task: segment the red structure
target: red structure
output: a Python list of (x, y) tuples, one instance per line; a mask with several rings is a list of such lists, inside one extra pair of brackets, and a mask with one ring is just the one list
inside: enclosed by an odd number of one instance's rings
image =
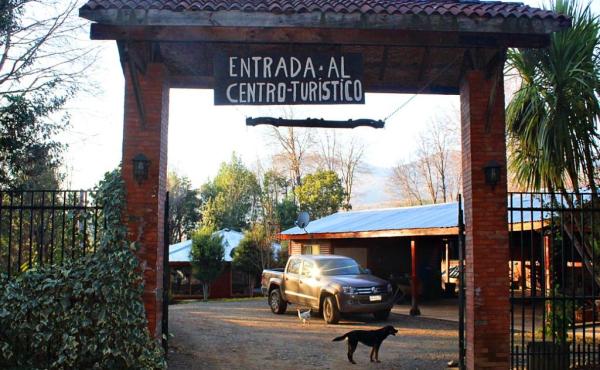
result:
[[(191, 273), (191, 264), (188, 262), (170, 262), (171, 277), (170, 282), (171, 285), (170, 290), (173, 300), (192, 299), (202, 299), (203, 297), (201, 284), (194, 285)], [(233, 296), (232, 287), (232, 266), (230, 262), (226, 262), (222, 271), (218, 278), (210, 284), (209, 290), (210, 294), (210, 298), (230, 298)], [(178, 276), (180, 274), (185, 276)]]
[[(502, 72), (503, 63), (498, 63), (492, 72), (496, 77), (491, 80), (484, 69), (476, 68), (466, 71), (460, 85), (461, 99), (461, 128), (462, 150), (463, 185), (466, 233), (466, 320), (467, 368), (471, 369), (488, 368), (506, 368), (510, 358), (509, 343), (509, 286), (506, 278), (509, 274), (508, 266), (509, 256), (506, 202), (507, 198), (504, 99)], [(483, 167), (492, 160), (498, 161), (502, 169), (499, 183), (493, 188), (486, 184)], [(475, 61), (478, 55), (473, 55)]]
[[(125, 218), (128, 228), (130, 241), (139, 241), (140, 247), (138, 254), (143, 263), (144, 273), (144, 300), (151, 333), (158, 336), (160, 332), (162, 313), (162, 307), (164, 235), (164, 210), (166, 190), (169, 90), (167, 72), (163, 64), (148, 64), (145, 75), (136, 75), (135, 83), (130, 71), (125, 68), (125, 99), (122, 172), (126, 187), (127, 213)], [(150, 163), (147, 181), (136, 181), (133, 176), (133, 158), (140, 153), (144, 154)], [(144, 116), (140, 116), (136, 99), (141, 98), (141, 103), (144, 108)], [(145, 92), (142, 96), (136, 96), (134, 85)]]
[[(218, 0), (208, 2), (193, 0), (154, 1), (140, 0), (89, 0), (80, 11), (80, 15), (92, 21), (91, 34), (92, 39), (116, 40), (123, 64), (126, 92), (123, 149), (123, 172), (127, 186), (127, 222), (131, 239), (139, 241), (142, 246), (139, 255), (144, 264), (145, 286), (144, 298), (151, 332), (159, 338), (162, 301), (163, 211), (167, 157), (168, 99), (170, 87), (214, 88), (213, 59), (217, 53), (345, 52), (361, 53), (364, 61), (363, 83), (366, 92), (461, 94), (463, 190), (465, 199), (467, 288), (467, 363), (469, 369), (505, 369), (509, 367), (509, 336), (508, 263), (506, 203), (506, 162), (504, 123), (503, 68), (507, 47), (545, 47), (548, 43), (550, 34), (570, 25), (570, 20), (563, 16), (515, 3), (444, 0), (336, 0), (327, 2), (279, 0), (234, 1)], [(143, 153), (150, 161), (148, 180), (137, 182), (132, 176), (132, 158)], [(484, 168), (491, 160), (501, 165), (500, 183), (493, 187), (484, 182)]]

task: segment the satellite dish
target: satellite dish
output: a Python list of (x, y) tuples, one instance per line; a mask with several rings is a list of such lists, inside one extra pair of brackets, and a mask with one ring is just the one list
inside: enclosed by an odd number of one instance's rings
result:
[(302, 211), (304, 212), (300, 212), (297, 219), (295, 223), (297, 227), (302, 228), (300, 229), (305, 229), (308, 225), (310, 221), (310, 216), (308, 212)]

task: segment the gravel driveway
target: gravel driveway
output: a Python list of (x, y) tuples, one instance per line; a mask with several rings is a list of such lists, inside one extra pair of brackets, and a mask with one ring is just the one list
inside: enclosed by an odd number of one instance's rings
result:
[[(314, 316), (305, 327), (299, 320), (294, 306), (289, 306), (286, 315), (272, 315), (265, 298), (234, 301), (196, 302), (169, 306), (169, 326), (173, 336), (169, 356), (169, 368), (177, 370), (198, 369), (292, 369), (296, 370), (303, 369), (445, 369), (448, 361), (457, 358), (457, 323), (432, 319), (418, 318), (392, 313), (387, 322), (377, 322), (369, 314), (342, 319), (339, 325), (326, 325), (322, 318)], [(379, 356), (381, 364), (369, 363), (369, 348), (360, 343), (354, 357), (358, 365), (352, 365), (346, 360), (346, 342), (331, 342), (333, 338), (348, 331), (357, 329), (368, 330), (377, 329), (387, 324), (394, 325), (399, 331), (396, 337), (389, 337), (382, 345)]]

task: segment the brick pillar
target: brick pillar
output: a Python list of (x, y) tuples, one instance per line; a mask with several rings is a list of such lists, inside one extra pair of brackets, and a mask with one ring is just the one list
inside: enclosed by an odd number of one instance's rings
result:
[[(461, 108), (462, 158), (463, 185), (466, 232), (466, 332), (467, 354), (466, 363), (468, 369), (505, 369), (509, 367), (510, 312), (509, 299), (509, 273), (508, 266), (509, 258), (507, 212), (506, 204), (507, 200), (504, 100), (502, 73), (495, 83), (496, 77), (490, 77), (480, 70), (469, 70), (464, 73), (460, 86)], [(492, 159), (501, 165), (501, 181), (493, 188), (485, 183), (484, 166)], [(491, 89), (496, 89), (494, 97)]]
[[(144, 273), (144, 290), (143, 297), (150, 333), (157, 338), (161, 336), (164, 234), (164, 206), (166, 190), (168, 118), (169, 90), (166, 68), (161, 64), (148, 64), (145, 74), (137, 73), (145, 114), (145, 125), (141, 122), (132, 81), (128, 68), (125, 68), (125, 98), (122, 169), (126, 193), (126, 211), (125, 222), (127, 223), (129, 240), (139, 242), (140, 247), (138, 254)], [(140, 153), (144, 154), (150, 161), (147, 179), (138, 184), (133, 177), (133, 158)]]

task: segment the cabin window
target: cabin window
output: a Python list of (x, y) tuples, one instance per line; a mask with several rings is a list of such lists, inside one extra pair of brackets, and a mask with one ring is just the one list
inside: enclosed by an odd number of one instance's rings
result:
[(302, 245), (302, 254), (307, 255), (319, 255), (320, 253), (320, 246), (318, 245)]

